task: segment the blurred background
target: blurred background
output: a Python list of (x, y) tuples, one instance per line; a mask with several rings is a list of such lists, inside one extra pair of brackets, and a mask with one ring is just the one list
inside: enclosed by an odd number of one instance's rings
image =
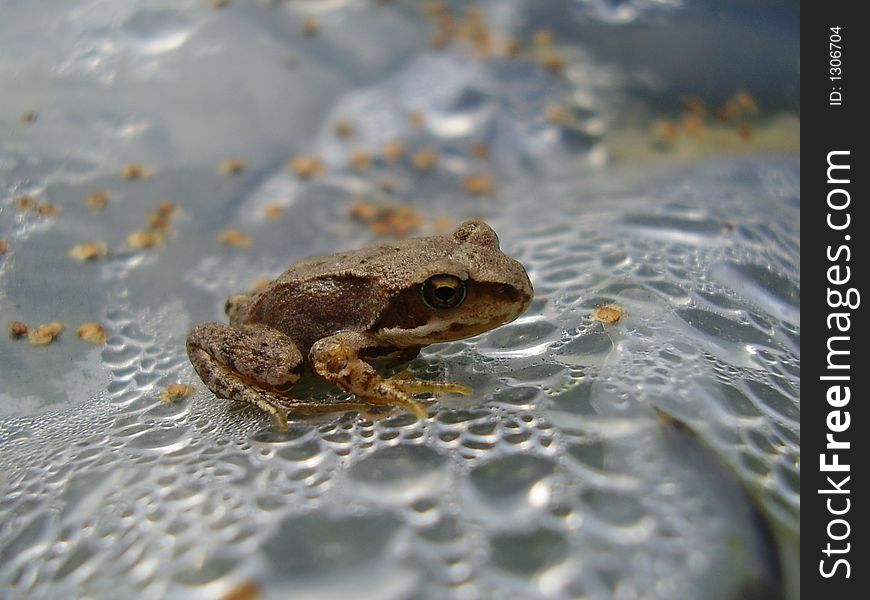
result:
[[(2, 598), (421, 598), (756, 599), (799, 598), (800, 360), (799, 3), (782, 1), (600, 0), (381, 1), (375, 0), (75, 0), (58, 4), (0, 0), (0, 315), (9, 335), (0, 339), (0, 592)], [(260, 286), (296, 260), (401, 237), (445, 233), (472, 215), (482, 217), (498, 232), (503, 250), (526, 265), (537, 294), (531, 309), (516, 322), (469, 340), (430, 346), (409, 367), (419, 377), (458, 381), (474, 387), (474, 396), (432, 398), (427, 421), (400, 412), (378, 420), (352, 414), (297, 417), (283, 435), (263, 413), (213, 397), (194, 373), (183, 348), (187, 332), (197, 321), (222, 321), (227, 296)], [(347, 397), (316, 384), (301, 390), (328, 401)]]

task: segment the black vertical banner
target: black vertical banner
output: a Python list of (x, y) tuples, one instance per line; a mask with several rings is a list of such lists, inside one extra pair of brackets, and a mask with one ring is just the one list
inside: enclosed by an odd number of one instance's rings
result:
[(865, 311), (870, 310), (870, 291), (865, 284), (867, 239), (870, 222), (866, 208), (868, 130), (861, 116), (869, 109), (866, 76), (868, 66), (867, 21), (860, 16), (861, 3), (837, 2), (804, 3), (801, 24), (801, 207), (803, 242), (801, 251), (802, 321), (805, 335), (802, 347), (802, 378), (801, 585), (804, 598), (856, 599), (869, 597), (870, 569), (865, 561), (870, 540), (865, 526), (870, 475), (866, 466), (870, 443), (870, 414), (866, 408), (870, 369)]

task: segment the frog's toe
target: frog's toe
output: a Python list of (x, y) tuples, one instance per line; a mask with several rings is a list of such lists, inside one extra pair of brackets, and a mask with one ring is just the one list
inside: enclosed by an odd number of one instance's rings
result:
[[(277, 428), (278, 429), (283, 432), (287, 432), (289, 429), (287, 418), (287, 416), (284, 410), (280, 408), (272, 406), (272, 408), (277, 409), (273, 412), (267, 410), (267, 412), (271, 412), (274, 421)], [(261, 405), (260, 408), (264, 408)]]
[(406, 398), (401, 401), (393, 402), (394, 404), (398, 404), (412, 413), (419, 419), (423, 420), (428, 418), (428, 408), (421, 402), (410, 398)]
[(454, 393), (464, 395), (471, 395), (473, 391), (470, 387), (460, 383), (454, 382), (450, 382), (432, 381), (408, 378), (409, 373), (405, 371), (387, 380), (391, 385), (395, 389), (405, 393)]
[(371, 403), (378, 405), (388, 405), (397, 406), (405, 409), (412, 413), (419, 419), (426, 419), (428, 416), (428, 411), (426, 405), (419, 401), (412, 398), (405, 392), (396, 388), (390, 380), (384, 380), (378, 387), (375, 393), (361, 398)]
[(403, 371), (382, 381), (378, 387), (377, 393), (368, 398), (371, 402), (381, 404), (389, 404), (402, 407), (409, 411), (419, 418), (424, 419), (428, 417), (428, 410), (425, 404), (411, 397), (410, 394), (427, 393), (456, 393), (466, 395), (472, 394), (471, 388), (462, 384), (450, 382), (429, 381), (411, 378), (412, 374), (408, 371)]

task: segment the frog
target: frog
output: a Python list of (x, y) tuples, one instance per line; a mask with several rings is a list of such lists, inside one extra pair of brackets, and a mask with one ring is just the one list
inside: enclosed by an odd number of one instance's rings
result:
[[(298, 261), (271, 282), (256, 291), (229, 296), (224, 308), (230, 323), (209, 322), (196, 324), (185, 339), (188, 357), (200, 379), (218, 397), (253, 404), (272, 416), (278, 429), (288, 430), (288, 412), (306, 414), (403, 409), (422, 419), (428, 418), (428, 407), (414, 396), (427, 393), (472, 394), (472, 389), (461, 383), (415, 379), (407, 369), (388, 377), (381, 371), (410, 362), (425, 346), (473, 337), (517, 319), (530, 306), (534, 289), (523, 265), (501, 251), (497, 234), (485, 221), (474, 219), (461, 223), (452, 233), (378, 243), (354, 250)], [(305, 374), (314, 374), (353, 394), (353, 401), (341, 402), (296, 398), (291, 389)]]

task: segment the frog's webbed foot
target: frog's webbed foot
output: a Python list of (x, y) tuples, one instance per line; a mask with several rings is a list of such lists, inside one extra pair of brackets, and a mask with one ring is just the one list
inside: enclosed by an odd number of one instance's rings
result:
[(427, 381), (409, 378), (411, 373), (404, 371), (390, 378), (384, 378), (370, 365), (358, 357), (359, 350), (371, 343), (365, 334), (350, 332), (343, 332), (319, 341), (313, 346), (309, 355), (315, 369), (321, 376), (369, 403), (401, 406), (422, 420), (428, 416), (427, 408), (424, 404), (412, 398), (409, 394), (429, 392), (449, 392), (467, 394), (471, 392), (469, 387), (459, 384)]
[(284, 407), (289, 399), (286, 392), (300, 379), (303, 362), (301, 354), (291, 339), (270, 327), (262, 325), (235, 326), (217, 323), (202, 323), (193, 328), (187, 338), (187, 351), (192, 364), (202, 380), (215, 395), (252, 404), (272, 415), (278, 427), (283, 430), (287, 429), (286, 411)]

